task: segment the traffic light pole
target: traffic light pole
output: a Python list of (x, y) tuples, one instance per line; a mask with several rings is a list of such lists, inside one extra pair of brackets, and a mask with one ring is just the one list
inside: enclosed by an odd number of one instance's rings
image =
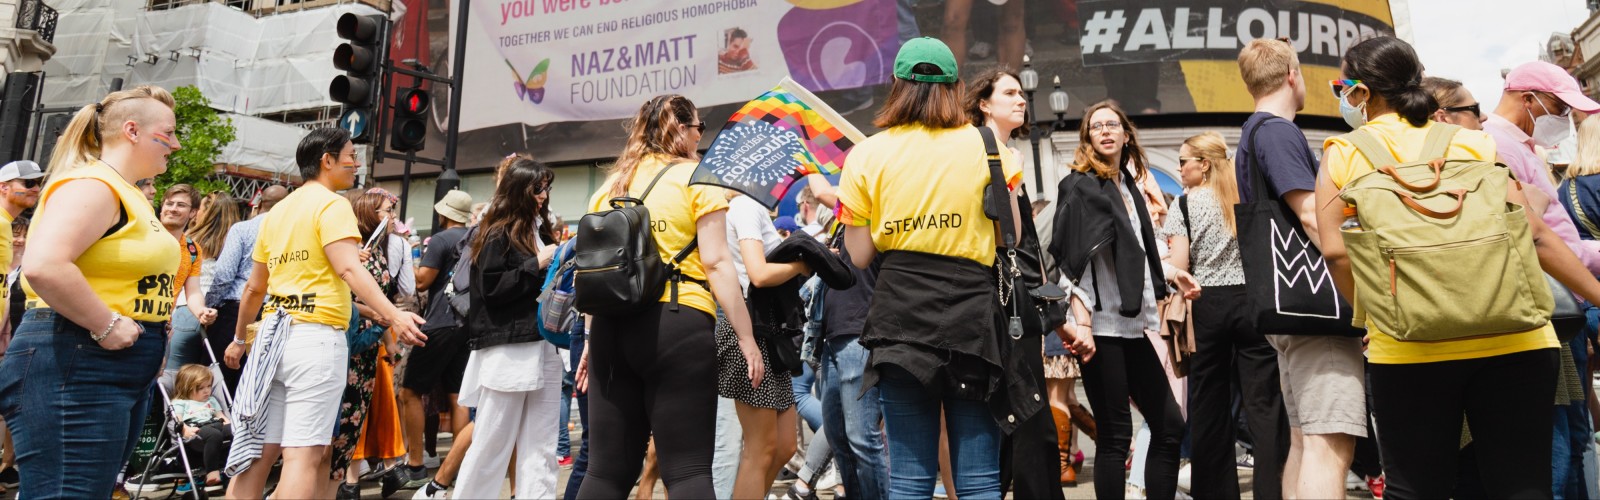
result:
[[(470, 0), (458, 0), (456, 35), (451, 62), (453, 66), (450, 76), (451, 94), (446, 135), (445, 164), (439, 178), (439, 183), (436, 187), (435, 202), (440, 201), (450, 188), (458, 187), (460, 182), (456, 166), (456, 157), (459, 135), (459, 126), (463, 97), (462, 84), (464, 80), (464, 74), (466, 51), (466, 34), (469, 27), (468, 19), (471, 15), (470, 8)], [(434, 215), (435, 228), (439, 226), (438, 215)]]

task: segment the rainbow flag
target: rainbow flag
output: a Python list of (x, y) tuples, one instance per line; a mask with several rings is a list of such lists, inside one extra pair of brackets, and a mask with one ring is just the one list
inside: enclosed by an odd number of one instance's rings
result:
[(839, 172), (850, 147), (866, 138), (861, 132), (805, 88), (786, 77), (777, 86), (741, 107), (720, 131), (694, 173), (690, 183), (723, 186), (745, 193), (770, 208), (774, 208), (794, 181), (813, 173), (834, 174)]

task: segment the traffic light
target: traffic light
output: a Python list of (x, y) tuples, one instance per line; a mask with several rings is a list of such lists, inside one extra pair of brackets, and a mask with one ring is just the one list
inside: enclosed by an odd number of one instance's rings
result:
[(422, 150), (425, 146), (427, 129), (425, 118), (431, 105), (431, 96), (421, 88), (411, 87), (398, 90), (395, 95), (391, 124), (390, 149), (401, 152)]
[(333, 64), (335, 68), (347, 72), (334, 78), (329, 87), (330, 98), (345, 105), (345, 114), (341, 116), (339, 126), (351, 132), (354, 142), (362, 144), (370, 142), (373, 136), (371, 123), (377, 118), (374, 108), (381, 102), (383, 61), (386, 57), (389, 26), (387, 18), (382, 15), (359, 15), (345, 12), (336, 22), (336, 31), (339, 37), (348, 41), (339, 45), (334, 51)]

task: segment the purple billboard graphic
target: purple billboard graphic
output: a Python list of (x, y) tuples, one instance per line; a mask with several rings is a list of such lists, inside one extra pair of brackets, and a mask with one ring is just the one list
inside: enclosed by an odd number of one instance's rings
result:
[(893, 61), (899, 47), (894, 0), (864, 0), (847, 6), (818, 10), (795, 8), (786, 13), (778, 24), (778, 33), (792, 80), (814, 91), (845, 89), (888, 83)]

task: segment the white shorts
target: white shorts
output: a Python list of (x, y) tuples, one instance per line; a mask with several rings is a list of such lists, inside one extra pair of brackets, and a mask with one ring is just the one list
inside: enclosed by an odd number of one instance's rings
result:
[(345, 332), (328, 325), (297, 322), (290, 327), (287, 338), (282, 344), (284, 351), (270, 386), (267, 405), (270, 409), (265, 424), (265, 442), (286, 447), (324, 446), (330, 444), (335, 431), (341, 400), (347, 384), (348, 355)]

